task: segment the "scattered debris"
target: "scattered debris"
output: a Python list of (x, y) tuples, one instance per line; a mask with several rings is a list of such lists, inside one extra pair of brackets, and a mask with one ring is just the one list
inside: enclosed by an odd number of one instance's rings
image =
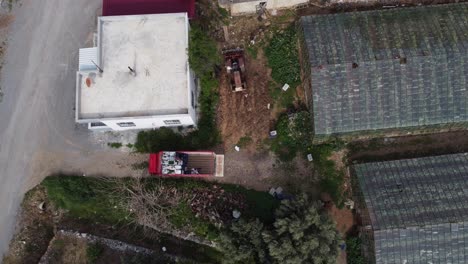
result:
[(269, 133), (270, 138), (275, 138), (277, 135), (277, 131), (275, 130), (271, 131)]
[(352, 209), (350, 210), (354, 209), (354, 204), (355, 204), (353, 200), (348, 199), (344, 204), (350, 209)]
[(44, 211), (45, 207), (45, 202), (44, 201), (42, 202), (38, 205), (38, 209), (41, 209), (39, 210)]
[(239, 219), (241, 215), (241, 212), (237, 210), (233, 210), (233, 213), (232, 214), (235, 219)]
[(271, 189), (270, 187), (269, 193), (270, 195), (275, 196), (275, 193), (276, 189), (272, 187)]

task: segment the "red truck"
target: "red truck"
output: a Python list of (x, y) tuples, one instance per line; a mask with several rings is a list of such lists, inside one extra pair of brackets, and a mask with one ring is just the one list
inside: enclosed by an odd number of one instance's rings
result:
[(186, 177), (208, 177), (212, 176), (219, 177), (224, 177), (224, 155), (220, 155), (210, 151), (162, 151), (150, 154), (149, 163), (149, 173), (154, 175), (163, 176)]

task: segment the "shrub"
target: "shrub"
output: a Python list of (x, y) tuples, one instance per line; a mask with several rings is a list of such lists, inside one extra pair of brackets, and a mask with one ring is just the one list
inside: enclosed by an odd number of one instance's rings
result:
[(118, 142), (111, 142), (107, 143), (108, 146), (112, 148), (120, 148), (122, 147), (122, 143)]
[(349, 264), (362, 264), (366, 263), (363, 256), (362, 257), (361, 248), (361, 239), (357, 237), (348, 237), (346, 241), (347, 262)]
[(95, 263), (103, 253), (104, 249), (99, 243), (95, 243), (87, 246), (86, 253), (87, 259), (89, 263)]
[(176, 150), (180, 150), (188, 147), (186, 141), (182, 135), (175, 132), (169, 128), (164, 127), (156, 130), (144, 131), (138, 132), (137, 139), (135, 145), (136, 150), (140, 152), (157, 152), (163, 150), (169, 150), (167, 151)]

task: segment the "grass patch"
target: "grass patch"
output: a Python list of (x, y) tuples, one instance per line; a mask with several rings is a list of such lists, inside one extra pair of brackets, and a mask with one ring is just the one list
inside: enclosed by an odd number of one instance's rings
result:
[(116, 148), (117, 149), (122, 147), (123, 145), (122, 143), (118, 142), (111, 142), (107, 143), (108, 146), (112, 148)]
[(305, 156), (310, 152), (312, 144), (313, 134), (309, 113), (307, 111), (303, 111), (291, 115), (283, 114), (279, 119), (276, 126), (277, 137), (272, 140), (270, 146), (272, 151), (283, 161), (290, 161), (295, 158), (298, 152)]
[(252, 138), (249, 136), (244, 136), (242, 137), (241, 137), (236, 145), (240, 147), (245, 147), (249, 145), (253, 142)]
[(337, 169), (335, 162), (329, 159), (333, 151), (336, 151), (344, 147), (344, 143), (337, 139), (331, 142), (313, 146), (311, 151), (314, 159), (314, 164), (315, 168), (319, 173), (321, 177), (320, 184), (322, 191), (327, 192), (332, 198), (337, 207), (342, 208), (344, 204), (343, 191), (342, 187), (344, 183), (344, 171)]
[(214, 240), (218, 238), (219, 234), (219, 230), (214, 226), (208, 222), (196, 217), (186, 202), (184, 202), (179, 204), (176, 208), (174, 208), (172, 216), (170, 217), (170, 221), (175, 227), (180, 228), (186, 226), (190, 226), (193, 228), (193, 232), (200, 237), (204, 237), (210, 240)]
[(269, 89), (270, 95), (276, 103), (277, 102), (281, 107), (286, 108), (293, 108), (294, 106), (294, 102), (296, 94), (295, 89), (294, 89), (290, 87), (287, 91), (283, 91), (282, 89), (282, 85), (280, 85), (274, 81), (270, 81), (269, 84)]
[(110, 182), (105, 182), (99, 179), (74, 176), (56, 175), (58, 176), (47, 177), (41, 184), (46, 188), (49, 199), (58, 207), (68, 210), (71, 215), (75, 217), (87, 219), (93, 221), (100, 221), (111, 224), (122, 223), (128, 222), (129, 213), (124, 209), (123, 202), (124, 198), (113, 192), (114, 189)]

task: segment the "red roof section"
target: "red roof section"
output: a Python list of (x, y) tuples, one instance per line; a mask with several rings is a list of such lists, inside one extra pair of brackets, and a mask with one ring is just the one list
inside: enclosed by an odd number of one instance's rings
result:
[(184, 12), (188, 13), (188, 18), (193, 18), (195, 14), (195, 0), (103, 0), (103, 16), (126, 15), (156, 14), (169, 13), (177, 13)]

